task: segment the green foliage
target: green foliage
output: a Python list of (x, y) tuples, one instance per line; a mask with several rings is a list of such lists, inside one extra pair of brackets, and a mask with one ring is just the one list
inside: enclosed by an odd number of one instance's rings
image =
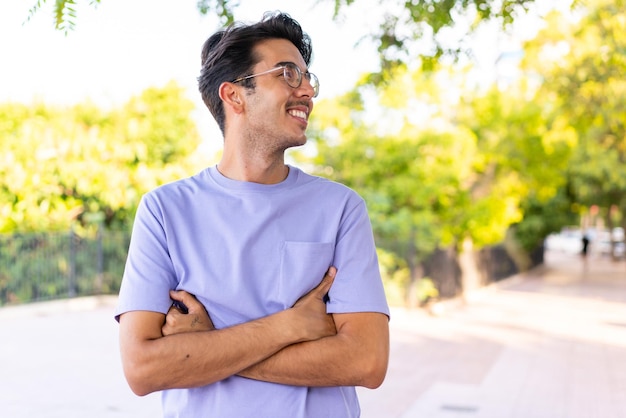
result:
[[(387, 272), (387, 276), (404, 278), (387, 283), (393, 295), (403, 286), (403, 295), (410, 306), (419, 302), (427, 282), (422, 276), (422, 264), (437, 248), (451, 246), (459, 250), (464, 238), (469, 237), (480, 246), (501, 242), (510, 224), (520, 219), (518, 182), (509, 180), (515, 177), (505, 170), (485, 170), (485, 161), (488, 156), (478, 145), (480, 141), (474, 133), (462, 125), (454, 123), (451, 110), (457, 105), (446, 90), (458, 82), (451, 72), (441, 71), (436, 73), (410, 70), (404, 67), (396, 67), (386, 82), (375, 89), (364, 84), (340, 99), (318, 102), (310, 128), (316, 141), (318, 154), (313, 161), (321, 173), (353, 188), (366, 199), (378, 247), (402, 260), (404, 264), (396, 263), (395, 271)], [(365, 100), (369, 103), (367, 109), (357, 104)]]
[[(507, 29), (514, 20), (529, 10), (536, 0), (394, 0), (385, 2), (384, 11), (379, 22), (369, 35), (378, 46), (382, 70), (392, 68), (414, 56), (415, 45), (428, 43), (432, 46), (421, 54), (424, 69), (433, 70), (441, 57), (456, 57), (467, 53), (466, 38), (484, 22), (497, 22), (503, 30)], [(196, 5), (200, 14), (215, 14), (223, 25), (229, 25), (235, 21), (239, 0), (197, 0)], [(53, 6), (54, 24), (55, 28), (67, 32), (72, 30), (77, 22), (76, 0), (55, 0)], [(337, 19), (343, 12), (356, 7), (373, 7), (364, 1), (350, 0), (325, 0), (334, 2), (334, 12), (332, 18)], [(47, 0), (37, 0), (29, 13), (28, 20), (43, 7)], [(101, 0), (89, 0), (92, 6), (97, 5)], [(454, 33), (453, 41), (449, 40)]]
[(140, 196), (158, 185), (190, 174), (201, 166), (193, 157), (200, 140), (190, 115), (193, 105), (178, 85), (171, 83), (161, 88), (149, 88), (120, 108), (105, 111), (87, 102), (66, 108), (38, 104), (30, 106), (9, 103), (0, 106), (0, 230), (0, 236), (0, 305), (80, 295), (116, 293), (119, 289), (128, 243), (128, 234)]
[(391, 306), (400, 306), (404, 305), (405, 297), (405, 290), (409, 281), (410, 273), (405, 261), (394, 253), (378, 247), (377, 252), (379, 263), (379, 267), (385, 290), (386, 297), (388, 302)]
[[(322, 172), (354, 188), (362, 194), (368, 203), (379, 244), (406, 257), (414, 252), (421, 261), (438, 246), (457, 245), (468, 235), (480, 246), (497, 243), (502, 239), (509, 225), (520, 220), (519, 201), (525, 189), (520, 172), (526, 171), (533, 152), (529, 150), (523, 162), (512, 159), (518, 152), (510, 142), (513, 133), (499, 131), (510, 124), (513, 117), (523, 118), (512, 111), (507, 120), (497, 119), (497, 111), (501, 111), (504, 97), (477, 99), (470, 104), (471, 112), (465, 119), (459, 119), (460, 111), (456, 112), (457, 122), (452, 118), (451, 110), (459, 105), (450, 99), (447, 89), (459, 82), (447, 71), (431, 73), (397, 67), (387, 83), (378, 87), (374, 99), (368, 86), (358, 87), (359, 95), (352, 92), (333, 102), (322, 102), (317, 105), (313, 123), (314, 137), (330, 139), (319, 141), (317, 164), (323, 167)], [(350, 106), (355, 97), (369, 96), (369, 107), (366, 112)], [(371, 117), (374, 100), (380, 102), (379, 115)], [(524, 129), (520, 128), (516, 142), (522, 142)], [(379, 122), (368, 125), (364, 122), (368, 118)], [(395, 132), (380, 135), (375, 132), (391, 130)], [(512, 109), (518, 106), (513, 103), (505, 103)]]
[[(311, 160), (319, 174), (341, 181), (359, 192), (368, 203), (388, 293), (399, 294), (412, 284), (422, 285), (420, 265), (437, 246), (460, 250), (461, 242), (471, 242), (478, 248), (515, 236), (514, 246), (532, 252), (548, 234), (577, 221), (577, 217), (596, 204), (610, 222), (626, 222), (626, 121), (622, 114), (626, 104), (626, 10), (624, 1), (592, 0), (578, 10), (578, 21), (556, 14), (546, 17), (546, 29), (525, 46), (524, 76), (505, 91), (495, 87), (483, 93), (468, 88), (463, 68), (428, 65), (429, 60), (461, 53), (462, 41), (450, 47), (436, 34), (443, 34), (456, 22), (469, 22), (469, 33), (488, 19), (508, 25), (534, 1), (417, 1), (388, 2), (390, 13), (381, 17), (381, 25), (372, 31), (380, 46), (382, 69), (379, 74), (366, 74), (352, 91), (339, 98), (317, 102), (308, 133), (318, 152)], [(189, 108), (171, 86), (172, 91), (148, 90), (122, 108), (107, 113), (85, 104), (66, 111), (39, 106), (29, 108), (11, 105), (0, 108), (0, 135), (5, 139), (0, 146), (0, 174), (4, 180), (0, 188), (0, 231), (68, 225), (74, 219), (82, 220), (86, 231), (90, 231), (86, 215), (104, 213), (108, 224), (126, 225), (141, 192), (182, 174), (195, 145), (196, 133), (188, 118)], [(215, 11), (230, 23), (238, 4), (227, 0), (203, 0), (197, 3), (201, 13)], [(433, 48), (422, 61), (430, 71), (416, 64), (416, 56), (407, 54), (413, 41), (433, 36)], [(360, 2), (356, 0), (335, 0), (335, 16)]]
[[(518, 17), (529, 9), (535, 0), (442, 0), (438, 1), (428, 0), (417, 0), (409, 1), (397, 0), (385, 2), (385, 9), (378, 27), (374, 29), (371, 36), (377, 43), (383, 69), (408, 60), (417, 48), (417, 43), (430, 43), (431, 47), (421, 54), (424, 70), (433, 70), (442, 57), (456, 58), (469, 52), (465, 39), (484, 22), (497, 22), (504, 30)], [(341, 4), (342, 0), (336, 0), (337, 5)]]
[(547, 200), (539, 198), (533, 194), (523, 201), (521, 208), (524, 213), (524, 217), (520, 223), (514, 225), (515, 238), (521, 247), (528, 253), (541, 246), (545, 238), (552, 233), (558, 232), (565, 226), (578, 224), (578, 214), (573, 209), (573, 204), (572, 197), (567, 195), (567, 188), (560, 188), (554, 196)]
[[(607, 217), (611, 206), (616, 206), (621, 213), (626, 213), (626, 121), (623, 110), (626, 106), (626, 82), (623, 76), (626, 72), (626, 5), (624, 1), (593, 0), (585, 3), (585, 8), (581, 9), (581, 20), (575, 21), (566, 19), (556, 13), (548, 17), (545, 30), (527, 45), (528, 53), (524, 63), (527, 70), (541, 74), (543, 81), (540, 92), (552, 108), (577, 136), (577, 144), (569, 165), (567, 173), (573, 198), (583, 208), (598, 204)], [(611, 225), (611, 218), (606, 222)]]
[(238, 6), (238, 1), (229, 0), (197, 0), (197, 7), (200, 13), (205, 15), (210, 14), (213, 10), (220, 19), (223, 25), (231, 25), (234, 21), (234, 8)]
[[(76, 0), (54, 0), (53, 9), (53, 20), (55, 29), (63, 31), (67, 35), (69, 31), (73, 30), (76, 24), (77, 14), (76, 8), (77, 4)], [(47, 0), (37, 0), (34, 5), (30, 8), (27, 20), (29, 20), (43, 7)], [(89, 4), (94, 7), (101, 1), (99, 0), (90, 0)]]
[[(487, 94), (469, 99), (459, 120), (470, 128), (478, 139), (478, 146), (482, 153), (480, 175), (473, 192), (475, 196), (485, 196), (482, 200), (487, 205), (506, 205), (512, 216), (503, 218), (499, 225), (500, 231), (505, 231), (508, 225), (516, 224), (517, 237), (528, 252), (541, 243), (547, 232), (552, 232), (572, 220), (571, 208), (563, 199), (562, 189), (567, 186), (567, 172), (577, 137), (575, 131), (539, 97), (529, 94), (526, 86), (521, 85), (516, 96), (511, 95), (516, 90), (510, 89), (506, 95), (497, 89), (492, 89)], [(560, 209), (558, 218), (552, 212), (556, 204)], [(487, 213), (504, 213), (507, 209), (503, 206), (500, 211), (494, 210)], [(471, 219), (478, 220), (482, 219), (478, 213)]]
[[(616, 90), (603, 102), (600, 98), (605, 90), (599, 90), (596, 101), (585, 101), (574, 95), (564, 96), (564, 90), (549, 82), (538, 85), (535, 78), (524, 78), (504, 91), (495, 87), (483, 93), (466, 89), (462, 73), (441, 68), (433, 73), (410, 69), (407, 65), (388, 69), (376, 88), (368, 84), (369, 74), (354, 91), (334, 100), (318, 102), (312, 123), (318, 154), (314, 161), (322, 173), (355, 188), (367, 200), (378, 244), (382, 249), (405, 261), (406, 265), (396, 264), (396, 272), (409, 282), (419, 279), (419, 264), (437, 247), (452, 245), (460, 251), (460, 242), (469, 237), (477, 248), (502, 242), (511, 230), (515, 246), (530, 253), (537, 249), (548, 234), (577, 222), (582, 195), (593, 196), (593, 201), (622, 202), (616, 197), (625, 179), (621, 138), (625, 138), (622, 128), (621, 78), (605, 79)], [(589, 94), (589, 85), (571, 90), (576, 94)], [(536, 70), (547, 71), (545, 60), (538, 60)], [(550, 80), (560, 81), (554, 72), (546, 72)], [(580, 113), (562, 112), (567, 108), (580, 109)], [(615, 69), (602, 69), (608, 74), (616, 74)], [(606, 134), (607, 128), (615, 133), (611, 138)], [(578, 74), (579, 68), (571, 67), (572, 74)], [(591, 107), (591, 102), (603, 105), (598, 108)]]
[[(393, 253), (380, 248), (377, 251), (379, 261), (379, 265), (388, 303), (392, 306), (404, 306), (406, 303), (406, 289), (410, 282), (411, 273), (405, 260)], [(433, 281), (427, 277), (422, 277), (418, 282), (416, 288), (416, 299), (421, 304), (438, 297), (439, 293)]]
[(97, 213), (108, 227), (128, 228), (141, 195), (160, 184), (189, 174), (195, 167), (192, 153), (201, 141), (190, 115), (193, 105), (184, 97), (182, 88), (172, 83), (161, 88), (150, 88), (121, 108), (106, 112), (88, 103), (66, 108), (51, 107), (41, 104), (30, 106), (15, 104), (0, 105), (0, 184), (0, 232), (55, 230), (67, 230), (77, 221), (88, 226), (90, 217)]
[[(184, 91), (174, 83), (171, 83), (164, 88), (148, 88), (138, 97), (132, 98), (126, 106), (112, 117), (124, 121), (124, 132), (126, 144), (141, 144), (142, 150), (136, 150), (135, 159), (136, 164), (171, 164), (184, 158), (193, 152), (198, 144), (197, 138), (188, 137), (195, 129), (194, 121), (189, 117), (195, 106), (191, 101), (183, 99)], [(116, 134), (115, 129), (110, 134)]]
[(22, 303), (76, 296), (103, 294), (114, 294), (118, 292), (125, 262), (129, 239), (128, 232), (102, 231), (79, 234), (69, 232), (53, 233), (0, 234), (0, 305)]

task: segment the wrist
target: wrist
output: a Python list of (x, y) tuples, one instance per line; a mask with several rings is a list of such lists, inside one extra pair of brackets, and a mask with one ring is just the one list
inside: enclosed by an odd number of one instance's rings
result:
[(293, 308), (289, 308), (276, 314), (278, 318), (278, 323), (275, 329), (279, 330), (283, 335), (284, 340), (286, 344), (284, 345), (290, 345), (295, 343), (307, 341), (305, 330), (297, 321), (297, 311)]

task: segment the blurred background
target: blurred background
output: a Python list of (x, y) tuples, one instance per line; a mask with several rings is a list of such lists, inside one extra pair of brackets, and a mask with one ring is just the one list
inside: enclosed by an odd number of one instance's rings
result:
[(233, 20), (257, 21), (265, 11), (282, 10), (298, 20), (314, 42), (314, 60), (310, 70), (320, 78), (321, 90), (310, 120), (307, 146), (288, 151), (289, 162), (352, 187), (366, 199), (376, 239), (382, 276), (392, 311), (390, 368), (384, 385), (375, 392), (359, 388), (364, 417), (621, 417), (626, 415), (626, 287), (624, 229), (626, 225), (626, 6), (622, 0), (470, 0), (466, 1), (288, 0), (133, 0), (27, 0), (0, 4), (0, 404), (3, 417), (158, 417), (159, 394), (137, 399), (125, 384), (116, 344), (118, 328), (112, 316), (122, 276), (135, 210), (142, 194), (164, 183), (192, 175), (219, 160), (223, 138), (196, 90), (200, 50), (205, 38)]
[(626, 12), (621, 1), (493, 1), (448, 2), (306, 1), (296, 4), (284, 1), (116, 2), (111, 0), (84, 2), (62, 1), (14, 2), (1, 5), (0, 146), (0, 306), (87, 295), (117, 294), (135, 209), (142, 194), (160, 184), (193, 174), (218, 160), (222, 137), (195, 89), (201, 45), (212, 32), (233, 20), (258, 20), (264, 11), (281, 9), (298, 19), (313, 39), (315, 55), (311, 70), (319, 76), (322, 88), (310, 124), (308, 145), (289, 153), (290, 162), (351, 186), (366, 199), (372, 219), (389, 300), (394, 305), (414, 307), (451, 298), (541, 264), (546, 247), (574, 252), (586, 251), (623, 261), (626, 200), (626, 130), (623, 110), (626, 106)]

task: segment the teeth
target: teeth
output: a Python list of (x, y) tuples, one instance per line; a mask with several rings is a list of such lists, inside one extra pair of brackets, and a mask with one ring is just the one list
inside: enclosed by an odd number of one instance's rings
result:
[(307, 115), (306, 112), (298, 110), (290, 110), (288, 113), (293, 116), (298, 117), (303, 119), (307, 119)]

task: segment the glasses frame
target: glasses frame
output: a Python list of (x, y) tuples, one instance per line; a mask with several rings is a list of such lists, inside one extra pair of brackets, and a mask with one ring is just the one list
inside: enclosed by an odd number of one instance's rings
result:
[[(312, 73), (307, 71), (303, 75), (303, 73), (297, 65), (293, 63), (286, 63), (262, 72), (238, 78), (232, 81), (232, 83), (237, 83), (249, 79), (274, 72), (281, 69), (283, 70), (283, 76), (285, 81), (290, 87), (295, 88), (299, 88), (302, 84), (303, 78), (306, 78), (309, 82), (314, 91), (313, 97), (317, 97), (319, 93), (319, 80), (316, 75)], [(295, 70), (297, 77), (297, 85), (292, 85), (289, 81), (286, 73), (287, 69)]]

